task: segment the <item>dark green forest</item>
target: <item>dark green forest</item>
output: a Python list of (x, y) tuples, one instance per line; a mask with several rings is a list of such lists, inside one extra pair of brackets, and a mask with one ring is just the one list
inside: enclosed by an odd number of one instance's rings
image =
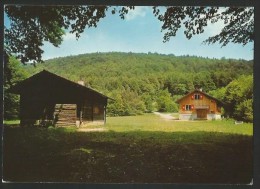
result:
[(108, 112), (108, 116), (136, 115), (154, 111), (169, 112), (178, 112), (178, 105), (175, 101), (183, 95), (196, 88), (200, 88), (205, 92), (214, 96), (225, 103), (225, 107), (224, 116), (246, 121), (252, 122), (253, 118), (253, 112), (252, 107), (253, 99), (253, 61), (230, 59), (214, 59), (192, 56), (184, 56), (166, 55), (154, 53), (125, 53), (111, 52), (109, 53), (95, 53), (57, 58), (48, 60), (35, 66), (31, 65), (19, 66), (15, 68), (26, 72), (26, 77), (30, 76), (44, 69), (76, 82), (80, 80), (84, 81), (86, 86), (90, 87), (114, 99), (114, 101), (109, 101)]

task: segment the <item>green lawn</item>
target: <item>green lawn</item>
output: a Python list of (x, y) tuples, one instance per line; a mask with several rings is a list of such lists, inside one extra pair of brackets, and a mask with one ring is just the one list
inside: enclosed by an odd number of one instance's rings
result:
[(250, 183), (252, 176), (252, 147), (252, 124), (235, 125), (233, 121), (198, 121), (194, 122), (182, 121), (169, 121), (163, 120), (158, 116), (151, 114), (129, 117), (107, 117), (106, 132), (78, 132), (73, 128), (66, 129), (62, 128), (21, 128), (10, 125), (4, 127), (3, 170), (4, 180), (9, 181), (30, 182), (34, 181), (63, 182), (111, 183), (238, 183)]
[(253, 127), (251, 123), (246, 123), (239, 125), (235, 125), (233, 120), (226, 120), (204, 121), (183, 121), (165, 120), (160, 118), (160, 117), (153, 114), (147, 114), (139, 116), (115, 117), (107, 117), (107, 123), (105, 127), (109, 129), (117, 132), (134, 131), (153, 131), (176, 132), (192, 132), (196, 131), (217, 132), (248, 135), (253, 135)]

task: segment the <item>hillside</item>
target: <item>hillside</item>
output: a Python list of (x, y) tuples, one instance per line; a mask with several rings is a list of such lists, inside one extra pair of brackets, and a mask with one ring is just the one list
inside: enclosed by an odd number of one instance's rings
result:
[(150, 53), (146, 54), (140, 53), (122, 53), (112, 52), (110, 53), (99, 53), (85, 54), (52, 59), (41, 64), (37, 64), (36, 67), (28, 65), (24, 68), (32, 75), (44, 69), (52, 72), (74, 81), (83, 80), (87, 86), (91, 87), (115, 99), (115, 102), (110, 102), (108, 109), (109, 115), (126, 115), (139, 114), (145, 112), (150, 112), (155, 110), (164, 111), (177, 111), (177, 106), (175, 100), (189, 91), (195, 88), (201, 88), (206, 92), (213, 92), (225, 87), (231, 82), (244, 75), (252, 76), (253, 70), (253, 61), (222, 59), (213, 59), (191, 56), (181, 56), (154, 54)]

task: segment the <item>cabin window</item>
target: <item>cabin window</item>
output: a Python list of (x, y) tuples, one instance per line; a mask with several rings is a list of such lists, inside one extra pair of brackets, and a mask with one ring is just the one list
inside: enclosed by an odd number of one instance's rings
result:
[(100, 110), (99, 112), (99, 107), (97, 106), (95, 106), (93, 110), (94, 115), (95, 114), (99, 114)]
[(200, 98), (200, 94), (194, 94), (194, 98), (195, 100), (199, 100)]
[(186, 105), (185, 108), (186, 111), (190, 111), (191, 109), (191, 105)]

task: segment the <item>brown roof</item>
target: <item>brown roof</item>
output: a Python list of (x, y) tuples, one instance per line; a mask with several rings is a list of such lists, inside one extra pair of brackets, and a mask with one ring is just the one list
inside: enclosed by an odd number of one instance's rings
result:
[(52, 87), (54, 88), (61, 84), (70, 87), (74, 88), (72, 89), (81, 90), (87, 92), (93, 93), (103, 98), (112, 99), (95, 90), (85, 86), (79, 84), (62, 77), (48, 71), (44, 70), (40, 72), (22, 81), (16, 85), (10, 88), (9, 91), (16, 94), (20, 94), (24, 91), (27, 90), (31, 90), (31, 88), (30, 87), (34, 85), (43, 85), (47, 87), (45, 88)]
[(196, 89), (192, 91), (187, 94), (176, 101), (178, 103), (183, 99), (190, 95), (191, 94), (197, 92), (197, 93), (201, 93), (209, 98), (214, 100), (218, 103), (222, 105), (224, 105), (224, 103), (216, 98), (200, 90)]

